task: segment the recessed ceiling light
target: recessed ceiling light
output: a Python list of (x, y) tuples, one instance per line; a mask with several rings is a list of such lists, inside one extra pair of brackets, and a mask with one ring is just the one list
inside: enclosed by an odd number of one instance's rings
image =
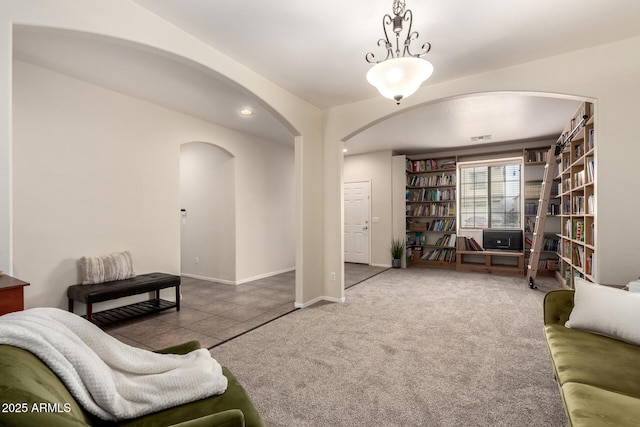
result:
[(244, 108), (240, 110), (240, 114), (244, 116), (249, 116), (253, 115), (253, 110), (249, 108)]
[(343, 153), (349, 152), (348, 151), (348, 149), (347, 148), (343, 148)]

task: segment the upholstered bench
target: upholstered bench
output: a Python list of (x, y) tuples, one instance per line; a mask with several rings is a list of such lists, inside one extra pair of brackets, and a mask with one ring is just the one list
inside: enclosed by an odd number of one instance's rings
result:
[[(68, 311), (73, 312), (75, 300), (86, 304), (86, 319), (98, 325), (102, 325), (173, 308), (180, 311), (180, 276), (157, 272), (136, 276), (132, 278), (95, 284), (81, 284), (70, 286), (67, 291), (68, 303)], [(149, 300), (99, 312), (94, 313), (92, 304), (155, 291), (155, 297)], [(160, 299), (160, 289), (175, 287), (176, 302)]]

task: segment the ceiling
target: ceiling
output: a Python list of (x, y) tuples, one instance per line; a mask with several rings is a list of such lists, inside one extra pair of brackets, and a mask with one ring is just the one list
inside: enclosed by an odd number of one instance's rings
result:
[[(289, 91), (322, 109), (380, 96), (363, 78), (369, 67), (363, 57), (370, 51), (380, 57), (383, 51), (375, 44), (382, 35), (382, 15), (391, 12), (392, 0), (327, 0), (315, 2), (285, 0), (220, 2), (208, 0), (132, 0), (136, 3), (195, 36)], [(521, 0), (514, 2), (499, 0), (406, 0), (414, 15), (414, 28), (420, 35), (418, 42), (431, 42), (432, 50), (426, 57), (435, 67), (434, 73), (424, 86), (596, 45), (640, 35), (640, 2), (633, 0), (584, 1), (580, 0)], [(14, 33), (14, 57), (235, 129), (287, 144), (293, 144), (293, 134), (268, 108), (233, 82), (210, 71), (142, 47), (69, 32), (17, 27)], [(528, 94), (496, 93), (445, 100), (422, 106), (392, 117), (348, 138), (349, 153), (386, 149), (415, 152), (469, 145), (472, 137), (490, 135), (483, 143), (534, 139), (558, 135), (577, 101)], [(248, 105), (256, 112), (249, 120), (238, 116), (237, 110)]]

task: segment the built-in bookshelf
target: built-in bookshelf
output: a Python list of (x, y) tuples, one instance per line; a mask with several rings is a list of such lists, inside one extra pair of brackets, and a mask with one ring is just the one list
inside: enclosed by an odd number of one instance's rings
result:
[(406, 166), (406, 231), (407, 265), (416, 265), (455, 268), (456, 257), (455, 253), (456, 243), (456, 183), (457, 175), (456, 166), (457, 160), (455, 156), (445, 158), (425, 158), (407, 159)]
[(596, 190), (594, 115), (593, 104), (585, 102), (580, 107), (565, 129), (558, 142), (562, 145), (563, 149), (560, 155), (559, 173), (558, 178), (560, 182), (559, 191), (561, 202), (561, 216), (562, 226), (558, 248), (560, 263), (557, 277), (569, 288), (573, 288), (575, 278), (580, 277), (595, 282), (596, 234), (596, 208), (595, 204)]
[[(541, 196), (544, 168), (546, 164), (550, 146), (526, 149), (523, 154), (524, 166), (524, 251), (525, 258), (524, 265), (528, 265), (532, 246), (539, 203)], [(560, 239), (561, 223), (560, 217), (561, 201), (559, 193), (560, 179), (558, 178), (551, 183), (551, 194), (547, 212), (545, 227), (538, 266), (537, 274), (542, 275), (554, 276), (557, 272), (559, 267), (558, 244)]]

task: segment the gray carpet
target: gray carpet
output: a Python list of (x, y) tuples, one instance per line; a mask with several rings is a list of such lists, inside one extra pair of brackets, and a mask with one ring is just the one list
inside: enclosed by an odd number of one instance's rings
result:
[(245, 387), (269, 426), (565, 426), (566, 420), (542, 333), (542, 302), (544, 291), (557, 286), (549, 279), (540, 278), (536, 283), (541, 289), (529, 290), (524, 278), (487, 275), (434, 269), (391, 270), (384, 272), (347, 290), (345, 304), (321, 303), (292, 313), (211, 350), (214, 357), (232, 370)]

